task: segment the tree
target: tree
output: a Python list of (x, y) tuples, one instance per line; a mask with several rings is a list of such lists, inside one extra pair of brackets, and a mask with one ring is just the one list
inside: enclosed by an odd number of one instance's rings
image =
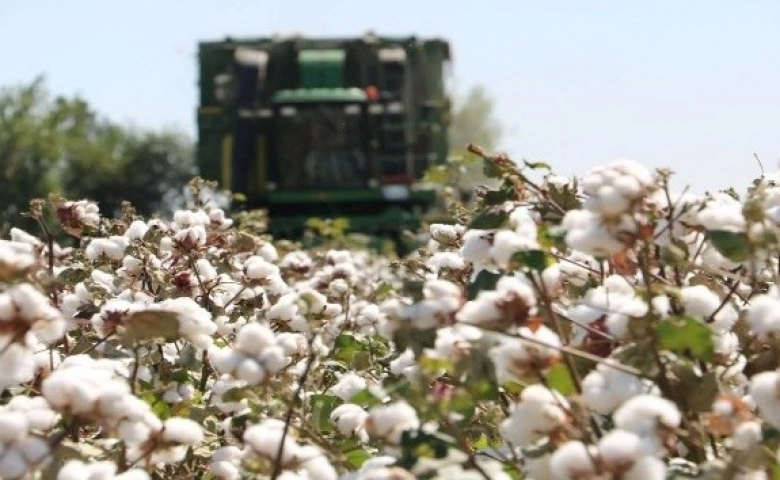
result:
[(477, 144), (489, 150), (497, 147), (502, 135), (502, 126), (496, 118), (494, 110), (495, 104), (483, 86), (478, 85), (471, 88), (465, 96), (455, 97), (452, 122), (450, 128), (450, 148), (453, 153), (463, 153), (469, 143)]
[(123, 126), (101, 116), (80, 97), (51, 96), (42, 76), (28, 84), (0, 89), (0, 176), (3, 186), (0, 190), (0, 224), (19, 224), (30, 200), (54, 193), (70, 198), (89, 198), (98, 202), (104, 213), (115, 214), (124, 200), (130, 200), (139, 212), (147, 215), (167, 208), (166, 200), (173, 191), (181, 192), (195, 171), (192, 141), (177, 132), (152, 132)]
[(454, 100), (453, 114), (449, 132), (449, 142), (451, 155), (462, 158), (465, 171), (460, 175), (458, 186), (467, 193), (478, 185), (483, 185), (493, 183), (482, 174), (482, 164), (478, 158), (468, 153), (466, 148), (470, 144), (476, 144), (489, 151), (497, 148), (502, 134), (502, 127), (495, 115), (494, 109), (495, 105), (494, 101), (483, 86), (478, 85), (471, 88), (465, 96), (456, 96)]

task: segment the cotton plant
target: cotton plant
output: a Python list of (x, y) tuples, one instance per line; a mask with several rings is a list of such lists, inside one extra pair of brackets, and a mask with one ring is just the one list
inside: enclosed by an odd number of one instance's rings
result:
[(4, 478), (191, 478), (206, 474), (218, 479), (256, 478), (365, 480), (374, 478), (499, 479), (767, 478), (778, 463), (780, 336), (778, 277), (780, 186), (777, 175), (765, 175), (744, 193), (674, 191), (670, 174), (623, 158), (588, 170), (581, 178), (557, 176), (545, 163), (520, 162), (476, 150), (497, 187), (477, 190), (474, 204), (453, 206), (453, 222), (425, 225), (422, 246), (404, 258), (391, 258), (327, 239), (320, 247), (305, 248), (290, 239), (275, 238), (206, 201), (201, 183), (191, 183), (193, 203), (167, 218), (143, 219), (126, 206), (119, 218), (108, 218), (89, 200), (36, 201), (30, 211), (42, 234), (14, 229), (0, 243), (0, 361), (4, 362), (0, 408), (0, 476)]

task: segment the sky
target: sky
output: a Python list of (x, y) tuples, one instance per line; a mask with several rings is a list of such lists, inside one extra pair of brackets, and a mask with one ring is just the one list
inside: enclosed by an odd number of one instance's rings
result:
[(453, 53), (451, 80), (457, 92), (482, 84), (496, 101), (496, 115), (505, 129), (500, 149), (516, 160), (547, 161), (561, 174), (578, 175), (617, 158), (630, 158), (652, 167), (668, 167), (676, 172), (674, 185), (701, 191), (733, 186), (741, 190), (762, 173), (753, 155), (757, 154), (769, 174), (780, 164), (780, 1), (659, 0), (481, 1), (398, 0), (380, 1), (330, 0), (0, 0), (0, 86), (24, 83), (43, 73), (53, 94), (81, 95), (97, 110), (110, 118), (149, 128), (174, 128), (195, 135), (195, 112), (197, 105), (197, 45), (199, 41), (297, 32), (307, 35), (359, 36), (369, 30), (385, 35), (439, 36), (450, 41)]

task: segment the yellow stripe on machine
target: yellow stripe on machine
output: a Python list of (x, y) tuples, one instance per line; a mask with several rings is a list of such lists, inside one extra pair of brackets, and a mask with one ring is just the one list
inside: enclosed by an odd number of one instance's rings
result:
[(222, 141), (221, 154), (222, 152), (221, 161), (221, 181), (223, 189), (232, 189), (232, 162), (233, 140), (233, 136), (229, 134), (222, 137)]

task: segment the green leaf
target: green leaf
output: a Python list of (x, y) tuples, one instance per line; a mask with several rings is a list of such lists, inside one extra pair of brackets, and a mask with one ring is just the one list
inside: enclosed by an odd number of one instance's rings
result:
[(365, 461), (373, 456), (361, 448), (357, 448), (351, 450), (345, 454), (346, 459), (348, 463), (352, 468), (356, 470), (360, 469)]
[(405, 323), (394, 332), (393, 340), (398, 348), (398, 352), (404, 352), (408, 347), (412, 349), (416, 356), (421, 355), (425, 348), (433, 348), (437, 334), (437, 329), (433, 328), (425, 330), (420, 330), (409, 324)]
[(567, 367), (564, 363), (558, 363), (550, 369), (546, 376), (549, 387), (556, 390), (566, 397), (575, 393), (576, 393), (575, 385), (572, 377)]
[(500, 228), (505, 224), (509, 217), (509, 215), (502, 206), (491, 206), (480, 212), (473, 218), (469, 224), (469, 229), (480, 229), (487, 230)]
[(523, 163), (528, 167), (534, 170), (541, 170), (552, 171), (552, 167), (548, 163), (540, 161), (538, 162), (534, 162), (524, 161)]
[(132, 346), (143, 342), (161, 339), (166, 342), (174, 341), (180, 338), (179, 329), (179, 321), (178, 314), (174, 312), (164, 311), (156, 311), (149, 310), (132, 313), (126, 321), (120, 334), (120, 338), (123, 345), (128, 346)]
[(379, 300), (381, 300), (385, 298), (394, 292), (392, 285), (386, 282), (381, 282), (376, 288), (374, 292), (374, 296)]
[(369, 408), (381, 404), (381, 399), (378, 398), (367, 389), (364, 389), (353, 396), (350, 400), (351, 403), (362, 406), (364, 408)]
[(523, 251), (515, 253), (512, 258), (512, 263), (520, 266), (524, 266), (539, 272), (543, 271), (548, 265), (548, 258), (545, 252), (541, 250), (530, 250), (528, 251)]
[(709, 361), (714, 354), (714, 349), (711, 332), (709, 328), (694, 318), (689, 316), (684, 316), (680, 317), (670, 317), (660, 322), (657, 331), (659, 341), (662, 348), (677, 353), (683, 354), (690, 353), (696, 358), (703, 361)]
[(737, 262), (741, 262), (750, 258), (751, 252), (751, 247), (750, 242), (746, 234), (742, 232), (733, 232), (722, 230), (712, 230), (707, 232), (707, 237), (716, 250), (728, 259)]
[(473, 300), (481, 290), (494, 290), (501, 276), (500, 274), (494, 273), (484, 270), (479, 273), (475, 279), (467, 288), (468, 299)]
[(321, 432), (326, 432), (332, 430), (332, 426), (330, 422), (330, 416), (334, 409), (344, 402), (339, 397), (332, 395), (326, 395), (319, 394), (310, 396), (310, 402), (313, 422)]
[(230, 403), (238, 402), (249, 397), (249, 390), (239, 387), (234, 387), (229, 389), (222, 394), (222, 401)]

